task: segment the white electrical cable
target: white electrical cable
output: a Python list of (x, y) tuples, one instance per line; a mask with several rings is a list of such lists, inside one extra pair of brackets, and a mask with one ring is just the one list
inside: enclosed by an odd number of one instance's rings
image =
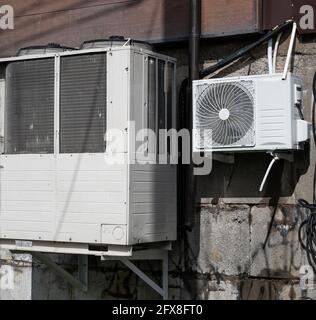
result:
[(274, 69), (273, 66), (273, 39), (270, 39), (268, 43), (268, 62), (269, 70), (269, 74), (273, 74), (274, 73), (273, 70)]
[(295, 41), (297, 29), (297, 25), (294, 21), (289, 47), (287, 55), (287, 57), (283, 74), (283, 80), (286, 80), (290, 63), (292, 56)]
[(268, 177), (272, 168), (275, 163), (275, 162), (279, 160), (279, 157), (275, 156), (272, 160), (267, 170), (260, 187), (259, 191), (262, 192), (265, 185)]
[(279, 46), (283, 33), (281, 32), (278, 36), (275, 44), (273, 58), (273, 73), (276, 73), (277, 65), (277, 58)]
[(131, 38), (126, 39), (128, 40), (123, 44), (123, 47), (127, 46), (131, 40)]

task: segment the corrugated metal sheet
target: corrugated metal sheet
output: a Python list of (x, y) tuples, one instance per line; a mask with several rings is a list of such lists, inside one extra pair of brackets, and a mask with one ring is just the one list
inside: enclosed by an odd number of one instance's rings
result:
[[(49, 42), (59, 42), (69, 46), (79, 46), (84, 40), (107, 37), (116, 34), (153, 42), (161, 42), (187, 39), (189, 28), (189, 0), (57, 0), (53, 1), (47, 0), (7, 0), (5, 4), (11, 4), (15, 10), (15, 30), (0, 32), (0, 56), (14, 55), (19, 48), (33, 44), (45, 44)], [(261, 27), (261, 0), (202, 0), (203, 11), (202, 24), (203, 37), (212, 37), (257, 32)]]

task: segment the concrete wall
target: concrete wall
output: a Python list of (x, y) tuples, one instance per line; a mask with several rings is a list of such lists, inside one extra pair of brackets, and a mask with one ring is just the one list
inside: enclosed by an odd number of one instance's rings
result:
[[(296, 154), (294, 163), (280, 163), (275, 166), (263, 194), (257, 191), (270, 159), (266, 154), (249, 154), (237, 155), (233, 166), (215, 161), (212, 174), (198, 179), (197, 208), (196, 212), (190, 219), (195, 222), (193, 229), (184, 231), (182, 239), (179, 240), (170, 256), (170, 299), (260, 299), (300, 299), (304, 297), (316, 298), (316, 291), (311, 289), (305, 292), (300, 286), (300, 267), (307, 264), (305, 254), (298, 243), (298, 228), (306, 213), (296, 207), (297, 199), (302, 198), (312, 202), (312, 184), (316, 155), (313, 143), (310, 148)], [(33, 268), (28, 261), (26, 266), (14, 267), (16, 277), (21, 277), (16, 281), (15, 290), (8, 292), (0, 291), (0, 298), (67, 299), (123, 299), (160, 298), (156, 294), (122, 265), (114, 262), (101, 262), (91, 256), (89, 263), (90, 288), (88, 294), (84, 294), (74, 289), (37, 261), (33, 261)], [(305, 88), (305, 118), (311, 120), (311, 94), (312, 78), (316, 68), (316, 43), (297, 40), (293, 70), (304, 78)], [(261, 48), (219, 74), (219, 76), (254, 74), (267, 72), (266, 48)], [(238, 39), (202, 44), (201, 65), (210, 65), (253, 40)], [(187, 47), (163, 49), (162, 51), (179, 59), (178, 84), (188, 75)], [(152, 262), (142, 262), (139, 266), (158, 281), (160, 274), (160, 266)], [(70, 272), (76, 275), (76, 266), (74, 258), (62, 256), (54, 259)], [(278, 70), (282, 70), (285, 60), (287, 41), (286, 38), (280, 49), (278, 60)], [(267, 236), (271, 218), (275, 211), (275, 219), (268, 241)], [(11, 265), (13, 260), (2, 258), (2, 264)]]

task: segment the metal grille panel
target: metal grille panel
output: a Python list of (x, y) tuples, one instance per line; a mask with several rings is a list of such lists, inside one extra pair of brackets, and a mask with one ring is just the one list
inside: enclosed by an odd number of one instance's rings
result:
[(60, 90), (60, 153), (100, 153), (105, 152), (106, 110), (106, 54), (103, 53), (61, 57)]
[(255, 142), (254, 109), (254, 85), (252, 81), (244, 81), (240, 82), (229, 82), (205, 84), (198, 87), (198, 96), (196, 102), (196, 127), (198, 130), (198, 144), (200, 149), (207, 149), (228, 147), (247, 146), (254, 146)]
[(8, 65), (6, 72), (6, 97), (5, 120), (5, 154), (45, 154), (54, 152), (54, 59), (40, 59), (38, 60), (33, 60), (14, 62)]

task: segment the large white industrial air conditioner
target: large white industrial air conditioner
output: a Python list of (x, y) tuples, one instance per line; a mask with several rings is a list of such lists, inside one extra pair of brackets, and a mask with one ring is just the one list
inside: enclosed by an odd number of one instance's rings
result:
[[(74, 253), (81, 248), (103, 248), (108, 245), (119, 247), (176, 240), (177, 192), (176, 165), (143, 164), (135, 161), (138, 148), (133, 131), (149, 128), (156, 132), (160, 129), (175, 127), (175, 77), (176, 67), (174, 59), (153, 52), (148, 45), (133, 42), (119, 43), (97, 41), (85, 43), (80, 50), (52, 50), (22, 50), (18, 57), (0, 59), (0, 84), (2, 152), (0, 159), (0, 243), (12, 249), (26, 246), (31, 250), (65, 252), (65, 248)], [(114, 141), (106, 141), (109, 128), (125, 132), (125, 143), (116, 146)], [(114, 157), (119, 153), (127, 160), (117, 164)], [(135, 121), (135, 129), (131, 127), (131, 121)]]
[(309, 124), (302, 119), (302, 109), (303, 92), (302, 81), (296, 76), (288, 74), (285, 80), (282, 74), (263, 75), (195, 81), (193, 85), (193, 117), (195, 133), (194, 138), (194, 152), (226, 152), (259, 151), (282, 151), (300, 149), (309, 136)]

